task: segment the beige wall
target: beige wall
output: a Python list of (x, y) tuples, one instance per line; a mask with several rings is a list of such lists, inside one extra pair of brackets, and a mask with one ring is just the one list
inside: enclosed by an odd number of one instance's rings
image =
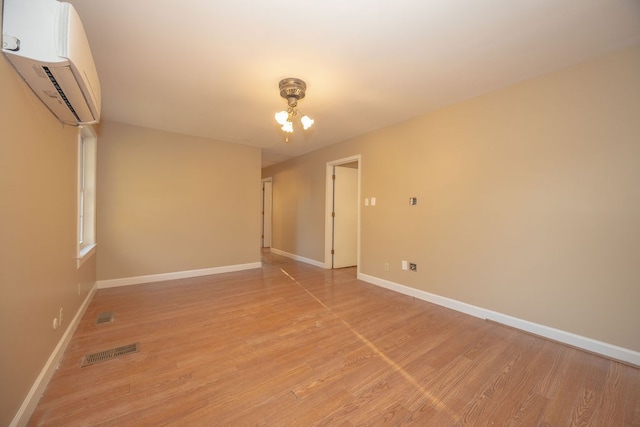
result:
[(116, 123), (103, 122), (98, 137), (98, 196), (97, 211), (98, 255), (97, 268), (99, 280), (116, 279), (260, 262), (261, 211), (260, 152), (258, 148), (226, 143)]
[[(95, 282), (95, 256), (86, 261), (79, 270), (76, 265), (77, 205), (77, 128), (61, 125), (24, 83), (3, 55), (0, 57), (0, 425), (8, 425), (17, 412), (25, 397)], [(63, 326), (53, 331), (52, 323), (60, 308), (64, 309)], [(82, 290), (78, 296), (78, 284)]]
[[(357, 154), (362, 154), (362, 197), (377, 197), (377, 207), (361, 205), (361, 273), (619, 346), (639, 351), (640, 293), (640, 47), (635, 47), (474, 99), (265, 169), (262, 177), (273, 177), (273, 248), (324, 262), (325, 162)], [(418, 263), (417, 273), (399, 270), (403, 259)], [(418, 206), (408, 206), (409, 196), (418, 197)], [(384, 270), (384, 262), (391, 264), (388, 272)]]

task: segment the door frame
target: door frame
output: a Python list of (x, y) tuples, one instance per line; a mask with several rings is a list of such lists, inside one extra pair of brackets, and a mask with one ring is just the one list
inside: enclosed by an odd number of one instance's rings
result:
[(260, 242), (261, 248), (264, 248), (264, 238), (266, 225), (265, 224), (265, 214), (264, 210), (265, 204), (265, 182), (271, 183), (271, 199), (269, 205), (271, 209), (269, 216), (269, 225), (268, 223), (270, 238), (269, 249), (272, 245), (273, 238), (272, 229), (273, 213), (272, 215), (273, 207), (273, 199), (272, 195), (273, 189), (273, 184), (272, 177), (268, 177), (261, 180), (262, 192), (262, 204), (261, 227), (261, 237)]
[(357, 274), (360, 275), (360, 250), (361, 228), (361, 175), (362, 163), (361, 154), (356, 155), (327, 162), (326, 166), (325, 215), (325, 249), (324, 268), (328, 269), (332, 269), (332, 256), (331, 252), (333, 241), (333, 220), (332, 216), (333, 202), (333, 167), (355, 162), (358, 162), (357, 187), (358, 200), (357, 209)]

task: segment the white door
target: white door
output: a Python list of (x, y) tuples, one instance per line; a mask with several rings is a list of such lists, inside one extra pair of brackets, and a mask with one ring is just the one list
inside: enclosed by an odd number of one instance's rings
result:
[(263, 181), (263, 197), (262, 220), (262, 247), (267, 248), (271, 247), (271, 240), (272, 206), (272, 181)]
[(358, 169), (344, 166), (334, 166), (334, 178), (333, 241), (333, 268), (339, 268), (357, 266), (357, 219), (358, 197)]

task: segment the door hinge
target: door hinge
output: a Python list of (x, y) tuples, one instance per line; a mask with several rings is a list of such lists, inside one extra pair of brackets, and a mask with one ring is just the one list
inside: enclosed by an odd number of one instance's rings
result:
[(332, 256), (333, 254), (334, 256), (335, 252), (332, 248), (331, 253)]
[(332, 212), (332, 217), (335, 218), (335, 212)]
[(332, 176), (332, 180), (336, 181), (334, 180), (336, 180), (336, 176), (334, 173)]

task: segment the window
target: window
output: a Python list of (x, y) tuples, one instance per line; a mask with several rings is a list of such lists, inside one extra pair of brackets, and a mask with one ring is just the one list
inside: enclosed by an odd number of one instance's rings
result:
[(96, 243), (96, 230), (95, 211), (96, 199), (95, 194), (96, 181), (97, 137), (91, 126), (83, 126), (79, 132), (78, 155), (78, 263), (78, 267), (95, 251)]

